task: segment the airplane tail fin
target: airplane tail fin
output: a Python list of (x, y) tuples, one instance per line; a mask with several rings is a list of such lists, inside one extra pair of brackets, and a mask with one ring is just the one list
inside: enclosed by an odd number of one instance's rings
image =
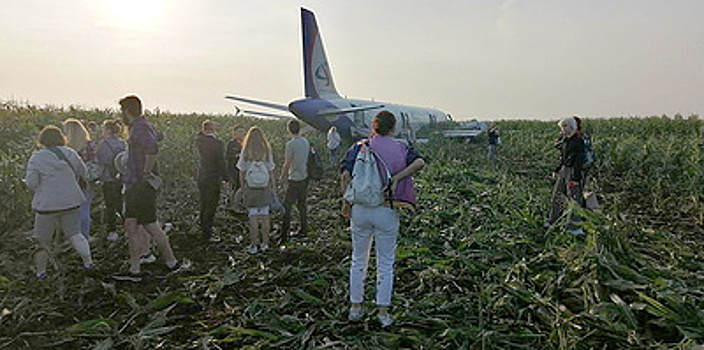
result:
[(327, 59), (320, 34), (314, 14), (307, 9), (301, 8), (303, 44), (304, 82), (305, 90), (305, 96), (308, 98), (337, 98), (339, 95), (336, 90), (333, 79)]

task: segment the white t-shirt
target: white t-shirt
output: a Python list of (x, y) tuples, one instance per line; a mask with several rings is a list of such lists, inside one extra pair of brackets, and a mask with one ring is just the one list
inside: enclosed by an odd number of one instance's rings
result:
[(303, 137), (296, 137), (289, 141), (288, 141), (285, 147), (285, 158), (291, 160), (288, 177), (289, 180), (300, 181), (307, 179), (307, 163), (310, 150), (310, 145), (307, 139)]

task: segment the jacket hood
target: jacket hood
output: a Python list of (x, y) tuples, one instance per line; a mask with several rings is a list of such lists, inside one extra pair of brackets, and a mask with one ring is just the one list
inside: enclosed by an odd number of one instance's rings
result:
[[(59, 156), (50, 150), (45, 148), (46, 149), (41, 150), (37, 155), (45, 166), (47, 171), (56, 172), (70, 167), (69, 163), (64, 160), (59, 158)], [(59, 146), (58, 150), (65, 153), (65, 151)]]

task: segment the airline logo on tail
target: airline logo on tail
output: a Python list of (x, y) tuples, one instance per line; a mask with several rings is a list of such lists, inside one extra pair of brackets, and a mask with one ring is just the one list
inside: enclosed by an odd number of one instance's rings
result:
[(316, 79), (324, 81), (325, 86), (330, 86), (332, 82), (331, 76), (330, 76), (327, 62), (326, 62), (319, 64), (316, 70), (315, 71), (315, 75)]

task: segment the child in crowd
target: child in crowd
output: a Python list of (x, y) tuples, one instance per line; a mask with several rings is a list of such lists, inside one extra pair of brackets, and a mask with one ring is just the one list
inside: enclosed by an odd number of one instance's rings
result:
[(121, 126), (114, 120), (108, 120), (103, 123), (102, 134), (103, 138), (98, 146), (97, 159), (101, 169), (100, 177), (102, 182), (103, 197), (105, 202), (104, 221), (108, 234), (107, 239), (114, 242), (119, 238), (116, 229), (116, 222), (121, 215), (123, 203), (122, 196), (122, 184), (118, 177), (119, 173), (115, 165), (115, 159), (118, 154), (126, 149), (126, 145), (125, 141), (119, 138), (121, 131)]
[[(270, 206), (272, 202), (275, 185), (275, 177), (273, 173), (274, 163), (270, 145), (259, 127), (253, 126), (247, 133), (244, 139), (243, 150), (237, 165), (242, 186), (244, 205), (248, 210), (250, 225), (250, 244), (246, 251), (251, 254), (256, 254), (259, 250), (264, 251), (268, 250), (270, 225)], [(259, 245), (261, 233), (261, 245)]]

